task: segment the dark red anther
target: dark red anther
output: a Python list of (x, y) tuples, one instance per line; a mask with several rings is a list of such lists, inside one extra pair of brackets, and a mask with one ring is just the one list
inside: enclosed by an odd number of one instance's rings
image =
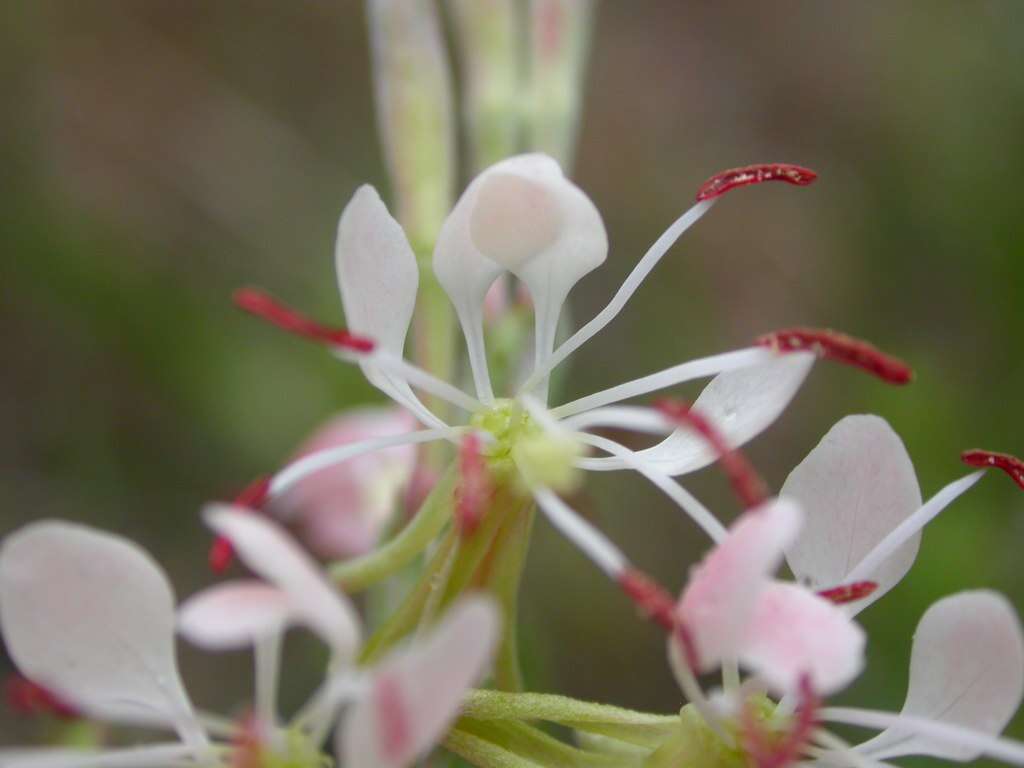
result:
[(482, 449), (482, 441), (479, 435), (471, 432), (462, 439), (459, 455), (459, 481), (455, 495), (455, 517), (461, 533), (468, 536), (474, 532), (482, 519), (493, 490)]
[(980, 468), (997, 468), (1004, 472), (1020, 487), (1024, 490), (1024, 460), (1010, 454), (993, 452), (980, 449), (972, 449), (962, 453), (961, 460), (967, 465)]
[(5, 681), (5, 698), (9, 709), (18, 715), (27, 716), (40, 716), (47, 715), (63, 719), (75, 719), (81, 716), (77, 709), (46, 688), (20, 675), (13, 675)]
[(684, 402), (665, 399), (655, 402), (655, 407), (671, 420), (680, 426), (695, 431), (705, 440), (715, 453), (735, 492), (747, 509), (760, 505), (768, 498), (768, 492), (766, 486), (754, 468), (742, 453), (730, 447), (722, 434), (711, 421)]
[(837, 605), (845, 604), (858, 601), (867, 597), (874, 593), (878, 586), (877, 582), (869, 581), (859, 581), (823, 590), (816, 592), (819, 596)]
[(696, 197), (698, 201), (710, 200), (721, 196), (735, 188), (773, 181), (779, 181), (798, 186), (807, 186), (816, 180), (817, 173), (809, 169), (796, 165), (781, 163), (771, 163), (769, 164), (757, 164), (723, 171), (709, 178), (699, 189)]
[(867, 342), (828, 329), (792, 328), (778, 331), (759, 337), (755, 343), (781, 352), (810, 351), (824, 358), (859, 368), (890, 384), (901, 385), (909, 383), (913, 378), (913, 371), (906, 363), (881, 351)]
[(784, 768), (798, 761), (817, 724), (817, 714), (820, 708), (820, 702), (811, 685), (810, 678), (806, 675), (801, 678), (799, 686), (800, 703), (790, 727), (782, 739), (775, 738), (773, 734), (767, 733), (763, 723), (759, 722), (750, 706), (744, 706), (741, 718), (741, 734), (744, 747), (756, 768)]
[[(269, 493), (271, 476), (263, 476), (254, 480), (241, 491), (231, 502), (234, 506), (253, 511), (257, 511), (266, 503)], [(234, 559), (234, 549), (231, 543), (227, 538), (217, 535), (210, 548), (208, 556), (208, 563), (211, 570), (217, 574), (222, 574), (229, 568)]]
[(669, 632), (674, 632), (677, 625), (675, 606), (675, 601), (669, 592), (643, 572), (633, 569), (627, 569), (618, 578), (619, 585), (646, 618), (653, 620)]
[(261, 290), (250, 288), (242, 288), (235, 292), (233, 297), (235, 305), (243, 310), (270, 323), (287, 332), (315, 341), (361, 353), (368, 353), (373, 351), (375, 344), (372, 340), (353, 334), (346, 330), (325, 326), (309, 318), (280, 302)]

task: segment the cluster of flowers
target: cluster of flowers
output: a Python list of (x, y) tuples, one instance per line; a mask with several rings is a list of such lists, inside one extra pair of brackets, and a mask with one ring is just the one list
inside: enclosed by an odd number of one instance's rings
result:
[[(606, 307), (559, 346), (555, 338), (564, 303), (574, 284), (604, 261), (609, 246), (601, 217), (588, 197), (545, 155), (523, 155), (493, 165), (472, 181), (445, 222), (434, 252), (433, 271), (451, 299), (465, 337), (473, 395), (402, 358), (418, 292), (419, 266), (404, 233), (371, 187), (360, 188), (341, 216), (335, 260), (348, 328), (323, 326), (253, 289), (238, 292), (238, 305), (286, 330), (323, 344), (339, 359), (354, 364), (401, 409), (345, 414), (314, 437), (283, 470), (255, 482), (232, 504), (208, 507), (204, 519), (218, 536), (210, 561), (222, 571), (236, 554), (261, 579), (226, 581), (176, 605), (166, 576), (144, 551), (117, 536), (62, 522), (38, 522), (6, 537), (0, 554), (0, 622), (9, 654), (27, 678), (42, 687), (31, 701), (94, 718), (170, 729), (175, 742), (85, 752), (62, 749), (15, 750), (0, 754), (0, 766), (23, 768), (211, 765), (318, 766), (324, 741), (336, 729), (339, 760), (346, 766), (408, 766), (440, 743), (477, 765), (789, 765), (876, 766), (912, 753), (965, 761), (983, 754), (1024, 766), (1024, 746), (999, 737), (1024, 694), (1024, 635), (1008, 601), (989, 591), (969, 591), (943, 599), (926, 611), (915, 634), (906, 702), (900, 713), (824, 706), (821, 699), (847, 686), (863, 669), (866, 638), (854, 616), (898, 584), (917, 556), (922, 528), (994, 466), (1024, 487), (1024, 463), (1007, 455), (972, 450), (963, 457), (978, 468), (923, 502), (914, 469), (900, 439), (881, 417), (852, 415), (838, 422), (772, 497), (738, 448), (767, 428), (785, 410), (818, 358), (849, 364), (896, 385), (911, 380), (907, 366), (863, 342), (832, 332), (800, 328), (771, 333), (745, 348), (685, 362), (554, 407), (548, 405), (548, 379), (555, 368), (612, 321), (678, 238), (733, 188), (769, 181), (808, 185), (815, 174), (789, 165), (754, 166), (720, 174), (701, 187), (696, 204), (673, 223), (640, 260)], [(689, 703), (678, 716), (661, 717), (515, 690), (514, 595), (534, 505), (667, 633), (669, 663)], [(617, 547), (563, 501), (584, 471), (635, 470), (665, 493), (714, 543), (676, 599), (639, 571)], [(191, 704), (176, 669), (174, 634), (210, 651), (252, 647), (256, 663), (252, 714), (234, 723), (200, 712)], [(487, 360), (484, 307), (489, 288), (506, 272), (523, 282), (534, 308), (533, 366), (512, 397), (496, 398)], [(331, 652), (322, 686), (286, 723), (276, 709), (282, 635), (295, 623), (316, 632)], [(368, 641), (347, 594), (418, 565), (419, 580), (406, 600)], [(676, 478), (718, 462), (746, 509), (728, 530)], [(452, 442), (458, 458), (443, 477), (417, 477), (414, 445)], [(691, 407), (672, 400), (641, 406), (620, 403), (688, 381), (714, 377)], [(522, 723), (531, 719), (565, 723), (580, 731), (580, 749), (557, 743)], [(822, 727), (829, 721), (880, 730), (880, 734), (853, 747)], [(639, 451), (598, 433), (607, 427), (661, 438)], [(397, 533), (385, 538), (403, 491), (414, 516)], [(321, 557), (342, 559), (327, 572), (292, 538), (287, 525)], [(722, 688), (705, 692), (697, 675), (722, 673)], [(500, 692), (473, 691), (493, 669)], [(449, 423), (438, 402), (467, 414), (462, 423)], [(785, 559), (797, 580), (773, 577)]]

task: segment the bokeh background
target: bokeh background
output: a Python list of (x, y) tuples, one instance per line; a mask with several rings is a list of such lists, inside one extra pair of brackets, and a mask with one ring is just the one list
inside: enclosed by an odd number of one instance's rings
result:
[[(341, 319), (330, 255), (337, 214), (359, 182), (387, 187), (374, 125), (364, 13), (358, 1), (40, 0), (0, 8), (0, 69), (6, 92), (0, 145), (3, 246), (0, 315), (0, 479), (3, 531), (39, 517), (68, 517), (125, 532), (167, 564), (182, 595), (210, 581), (198, 508), (274, 466), (331, 413), (378, 397), (353, 370), (232, 310), (231, 289), (254, 282), (324, 318)], [(764, 331), (792, 324), (836, 327), (867, 338), (913, 362), (919, 376), (910, 388), (892, 389), (847, 369), (821, 365), (779, 423), (750, 446), (750, 453), (775, 488), (840, 416), (866, 411), (886, 416), (913, 455), (925, 497), (962, 473), (958, 452), (977, 446), (1024, 453), (1024, 215), (1024, 3), (909, 0), (900, 3), (690, 2), (601, 3), (596, 22), (575, 177), (604, 213), (612, 254), (571, 296), (576, 318), (596, 313), (643, 251), (687, 204), (700, 181), (719, 169), (764, 160), (796, 161), (820, 171), (820, 183), (805, 191), (771, 185), (731, 196), (679, 243), (620, 319), (575, 357), (566, 395), (573, 396), (695, 356), (740, 345)], [(682, 700), (666, 667), (661, 637), (570, 547), (541, 522), (528, 566), (522, 611), (532, 687), (648, 709), (674, 711)], [(862, 616), (871, 634), (869, 670), (841, 699), (896, 709), (902, 704), (912, 629), (930, 602), (957, 589), (999, 588), (1024, 610), (1024, 495), (994, 475), (927, 528), (917, 565), (897, 589)], [(588, 485), (583, 508), (638, 561), (675, 588), (707, 542), (653, 490), (626, 473), (599, 477)], [(185, 676), (201, 706), (230, 710), (244, 704), (250, 663), (244, 655), (210, 658), (183, 648)], [(309, 643), (295, 639), (285, 701), (298, 701), (315, 675)], [(714, 471), (692, 478), (692, 490), (729, 517), (736, 507)], [(5, 713), (0, 720), (4, 740), (24, 739), (34, 726)], [(1016, 719), (1009, 732), (1024, 738), (1024, 718)]]

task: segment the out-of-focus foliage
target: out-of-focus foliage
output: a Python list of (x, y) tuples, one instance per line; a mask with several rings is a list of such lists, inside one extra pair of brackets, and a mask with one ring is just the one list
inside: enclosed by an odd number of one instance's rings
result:
[[(39, 517), (68, 517), (127, 532), (171, 566), (183, 594), (207, 580), (199, 504), (276, 465), (313, 427), (342, 407), (376, 398), (356, 371), (232, 311), (228, 295), (238, 284), (259, 283), (324, 319), (341, 318), (330, 256), (336, 217), (359, 182), (385, 183), (371, 99), (365, 20), (360, 2), (49, 0), (2, 6), (0, 69), (8, 86), (0, 132), (4, 250), (0, 318), (4, 375), (0, 384), (2, 530)], [(962, 471), (956, 455), (974, 445), (1024, 453), (1024, 220), (1019, 189), (1024, 172), (1024, 9), (1018, 2), (819, 3), (785, 2), (607, 2), (599, 6), (575, 174), (604, 214), (612, 245), (610, 259), (573, 296), (575, 318), (595, 313), (650, 242), (688, 204), (697, 185), (715, 170), (756, 161), (791, 160), (819, 170), (822, 180), (808, 191), (769, 187), (733, 194), (678, 245), (628, 311), (576, 358), (566, 395), (579, 394), (684, 358), (742, 344), (760, 332), (795, 323), (835, 327), (863, 336), (913, 362), (919, 378), (900, 391), (844, 370), (821, 365), (780, 423), (751, 446), (751, 454), (775, 487), (838, 418), (848, 413), (877, 411), (904, 436), (927, 496)], [(633, 608), (568, 545), (539, 523), (523, 603), (532, 686), (637, 707), (674, 711), (680, 703), (656, 629), (632, 619)], [(1003, 590), (1024, 610), (1024, 500), (1009, 483), (993, 476), (927, 529), (917, 565), (901, 586), (862, 616), (871, 631), (868, 673), (844, 698), (897, 708), (902, 701), (911, 631), (929, 602), (956, 589), (985, 586)], [(705, 544), (697, 531), (638, 479), (611, 475), (589, 483), (578, 503), (639, 562), (676, 587)], [(186, 650), (186, 673), (201, 705), (241, 703), (245, 656), (208, 659)], [(694, 480), (692, 489), (720, 510), (736, 507), (712, 470)], [(299, 699), (305, 681), (299, 640), (285, 701)], [(25, 724), (5, 716), (3, 735), (24, 737)]]

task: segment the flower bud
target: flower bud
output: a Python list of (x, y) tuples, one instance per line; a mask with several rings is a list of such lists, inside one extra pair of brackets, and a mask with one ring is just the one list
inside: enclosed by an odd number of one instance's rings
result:
[(453, 192), (455, 157), (450, 76), (439, 22), (434, 3), (420, 0), (368, 0), (367, 7), (372, 54), (379, 130), (386, 161), (393, 185), (398, 217), (417, 253), (428, 251), (451, 204)]

